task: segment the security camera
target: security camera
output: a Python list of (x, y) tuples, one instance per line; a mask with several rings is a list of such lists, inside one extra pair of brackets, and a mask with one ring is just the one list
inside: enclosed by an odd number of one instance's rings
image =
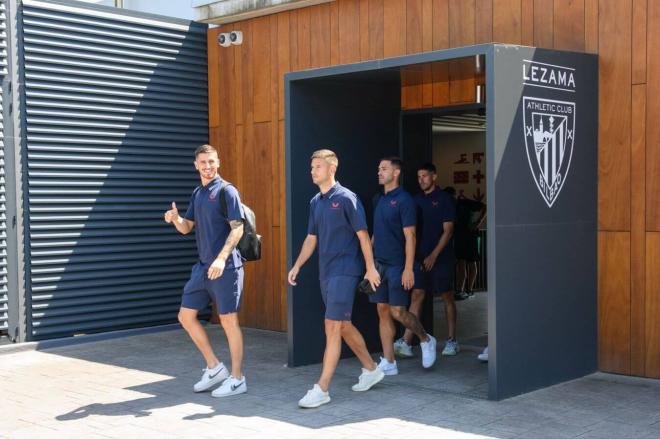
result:
[(232, 43), (230, 39), (230, 34), (228, 33), (220, 33), (218, 37), (218, 43), (223, 47), (229, 47)]
[(243, 40), (243, 35), (241, 31), (234, 31), (230, 32), (229, 37), (231, 44), (235, 45), (239, 45), (242, 44)]

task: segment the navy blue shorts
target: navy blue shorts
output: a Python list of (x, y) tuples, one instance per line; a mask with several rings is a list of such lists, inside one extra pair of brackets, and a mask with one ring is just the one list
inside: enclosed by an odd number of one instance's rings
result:
[(360, 277), (343, 275), (337, 275), (320, 281), (321, 294), (326, 307), (325, 318), (329, 320), (346, 321), (350, 321), (351, 319), (354, 299), (357, 286), (360, 281)]
[(227, 268), (219, 278), (212, 280), (208, 279), (207, 273), (209, 264), (196, 263), (193, 267), (191, 273), (191, 277), (184, 287), (181, 306), (185, 308), (194, 309), (199, 311), (205, 309), (211, 301), (215, 303), (219, 314), (224, 314), (235, 313), (240, 309), (240, 305), (243, 289), (243, 280), (244, 276), (243, 267), (235, 268)]
[(457, 260), (465, 260), (469, 262), (478, 261), (480, 256), (479, 245), (479, 234), (471, 232), (466, 230), (467, 231), (456, 231), (454, 245), (454, 249)]
[(419, 289), (432, 294), (440, 294), (448, 292), (452, 290), (453, 272), (452, 274), (453, 266), (449, 267), (437, 263), (432, 267), (431, 271), (424, 271), (422, 263), (415, 261), (414, 268), (415, 283), (413, 289)]
[(374, 294), (369, 296), (372, 303), (386, 303), (395, 306), (409, 306), (410, 292), (404, 289), (402, 283), (402, 278), (403, 266), (394, 266), (383, 264), (384, 270), (384, 274), (381, 279), (381, 283)]

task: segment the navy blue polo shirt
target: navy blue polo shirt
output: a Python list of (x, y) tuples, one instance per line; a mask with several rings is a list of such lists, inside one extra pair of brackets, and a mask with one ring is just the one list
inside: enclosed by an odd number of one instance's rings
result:
[[(213, 262), (223, 248), (230, 231), (229, 220), (244, 220), (244, 214), (238, 191), (234, 186), (229, 185), (224, 188), (227, 207), (227, 219), (223, 216), (220, 204), (219, 190), (223, 181), (220, 177), (216, 177), (205, 186), (199, 186), (193, 191), (188, 208), (184, 216), (186, 220), (194, 221), (197, 247), (200, 263), (209, 264)], [(237, 268), (242, 266), (243, 262), (238, 251), (235, 247), (226, 262), (225, 268)]]
[(399, 187), (385, 194), (381, 194), (374, 212), (374, 227), (373, 231), (374, 241), (374, 254), (376, 259), (384, 264), (401, 266), (405, 265), (405, 239), (403, 228), (416, 225), (416, 205), (411, 195), (402, 188)]
[(311, 199), (308, 228), (308, 234), (317, 236), (319, 259), (319, 271), (321, 280), (340, 275), (361, 276), (364, 272), (364, 263), (361, 254), (359, 240), (356, 235), (356, 231), (367, 230), (365, 211), (357, 195), (337, 182), (329, 191), (324, 194), (319, 193)]
[[(456, 215), (456, 209), (453, 197), (436, 186), (433, 191), (427, 194), (423, 192), (416, 194), (414, 199), (418, 209), (417, 240), (417, 245), (418, 255), (424, 258), (430, 254), (437, 245), (444, 232), (443, 223), (455, 221)], [(436, 262), (452, 263), (453, 259), (453, 244), (451, 240), (437, 258)]]

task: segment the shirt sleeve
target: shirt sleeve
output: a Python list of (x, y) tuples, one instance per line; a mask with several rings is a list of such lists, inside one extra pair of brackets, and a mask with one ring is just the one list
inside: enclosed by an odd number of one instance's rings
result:
[(401, 200), (400, 207), (400, 211), (402, 227), (416, 226), (417, 220), (417, 213), (416, 204), (412, 198), (409, 196)]
[(348, 198), (343, 204), (345, 213), (350, 224), (352, 228), (355, 232), (368, 229), (366, 222), (366, 214), (363, 206), (361, 202), (357, 196), (354, 198)]
[(314, 236), (318, 235), (318, 228), (315, 220), (315, 216), (314, 213), (316, 204), (313, 199), (310, 203), (309, 208), (308, 231), (308, 235), (314, 235)]
[(224, 192), (225, 190), (224, 197), (227, 209), (227, 221), (231, 221), (244, 220), (245, 216), (239, 194), (237, 189), (234, 186), (230, 185), (225, 187)]
[(192, 221), (194, 221), (194, 204), (195, 196), (198, 190), (194, 190), (192, 194), (189, 202), (188, 207), (184, 216), (185, 219)]
[(445, 222), (456, 222), (456, 206), (451, 198), (445, 198), (444, 207), (445, 205), (442, 221)]

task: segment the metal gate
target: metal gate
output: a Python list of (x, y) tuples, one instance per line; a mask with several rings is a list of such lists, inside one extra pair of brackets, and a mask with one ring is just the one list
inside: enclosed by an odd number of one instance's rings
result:
[(199, 181), (192, 165), (194, 147), (208, 141), (206, 25), (73, 2), (24, 0), (22, 11), (22, 61), (24, 66), (26, 161), (22, 183), (27, 190), (25, 219), (26, 227), (28, 338), (37, 339), (176, 321), (182, 287), (197, 256), (192, 236), (183, 237), (161, 219), (173, 200), (181, 210), (185, 209), (192, 189)]

